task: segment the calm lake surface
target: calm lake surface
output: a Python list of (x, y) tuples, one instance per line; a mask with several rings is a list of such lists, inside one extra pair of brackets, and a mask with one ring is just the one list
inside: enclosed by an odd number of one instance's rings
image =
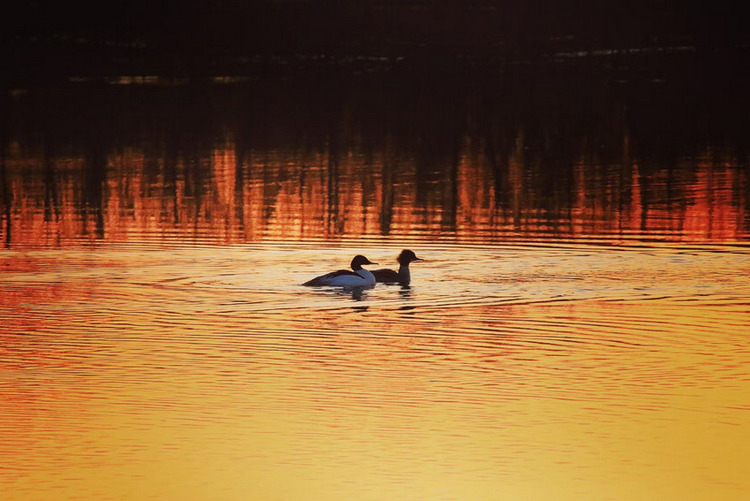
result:
[[(442, 76), (396, 79), (364, 75), (345, 82), (286, 80), (188, 84), (151, 77), (11, 90), (2, 97), (0, 204), (0, 488), (3, 499), (373, 499), (485, 500), (516, 499), (741, 499), (750, 489), (750, 194), (745, 90), (706, 75), (613, 79), (593, 71), (445, 82)], [(345, 267), (358, 252), (389, 268), (404, 247), (426, 260), (412, 264), (412, 287), (384, 286), (352, 291), (299, 286), (317, 274)]]

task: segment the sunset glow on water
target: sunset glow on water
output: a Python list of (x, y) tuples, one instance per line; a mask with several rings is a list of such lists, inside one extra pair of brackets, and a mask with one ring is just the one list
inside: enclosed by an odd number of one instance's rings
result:
[[(639, 113), (581, 127), (565, 108), (539, 125), (530, 109), (511, 109), (478, 91), (460, 95), (436, 112), (432, 98), (363, 89), (315, 105), (308, 91), (259, 87), (169, 90), (145, 88), (84, 92), (74, 87), (58, 94), (41, 91), (10, 100), (0, 177), (0, 487), (3, 499), (405, 499), (487, 500), (502, 499), (740, 499), (750, 488), (750, 264), (747, 154), (702, 131), (673, 131), (660, 148)], [(347, 266), (356, 253), (392, 269), (404, 247), (425, 259), (412, 264), (412, 287), (378, 285), (364, 290), (301, 287), (311, 277)]]

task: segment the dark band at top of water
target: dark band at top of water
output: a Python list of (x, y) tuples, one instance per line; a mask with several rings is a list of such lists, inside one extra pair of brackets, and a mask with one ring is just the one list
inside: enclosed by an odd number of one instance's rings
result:
[(5, 116), (0, 136), (0, 235), (5, 246), (63, 246), (92, 241), (140, 241), (234, 243), (271, 239), (301, 240), (396, 237), (418, 239), (448, 238), (476, 242), (544, 238), (619, 241), (746, 242), (750, 228), (746, 111), (748, 95), (730, 79), (665, 68), (666, 80), (634, 71), (627, 82), (597, 75), (597, 65), (588, 71), (520, 70), (509, 76), (469, 79), (423, 76), (267, 80), (227, 86), (106, 86), (83, 84), (8, 94), (2, 100)]
[(615, 65), (634, 55), (650, 57), (666, 52), (692, 52), (712, 59), (737, 56), (741, 60), (750, 40), (743, 18), (729, 2), (654, 2), (630, 1), (623, 4), (593, 0), (555, 0), (500, 2), (493, 0), (404, 0), (400, 1), (284, 0), (201, 0), (188, 2), (135, 0), (116, 4), (77, 0), (66, 1), (38, 0), (11, 4), (0, 22), (0, 55), (6, 64), (0, 82), (45, 82), (75, 76), (152, 75), (190, 77), (284, 74), (300, 72), (420, 71), (426, 68), (454, 71), (468, 68), (497, 70), (520, 63), (567, 60), (585, 54), (596, 57), (615, 55)]

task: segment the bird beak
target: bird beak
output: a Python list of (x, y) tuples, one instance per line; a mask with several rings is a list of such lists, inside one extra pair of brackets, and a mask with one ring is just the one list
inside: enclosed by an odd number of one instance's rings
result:
[(368, 261), (368, 264), (373, 265), (377, 265), (378, 263), (376, 262)]

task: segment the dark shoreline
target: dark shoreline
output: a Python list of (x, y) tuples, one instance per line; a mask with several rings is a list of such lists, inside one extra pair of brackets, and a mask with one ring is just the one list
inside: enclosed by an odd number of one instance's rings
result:
[(728, 51), (704, 53), (690, 46), (672, 47), (585, 50), (573, 52), (557, 52), (536, 60), (508, 59), (504, 57), (480, 58), (469, 55), (446, 58), (436, 58), (430, 55), (420, 59), (412, 59), (400, 56), (392, 58), (381, 56), (335, 56), (321, 55), (210, 57), (205, 58), (173, 57), (140, 57), (126, 60), (118, 57), (97, 59), (86, 56), (25, 55), (6, 67), (14, 69), (0, 76), (0, 86), (10, 89), (87, 82), (91, 83), (176, 85), (181, 84), (221, 84), (242, 82), (248, 80), (303, 79), (307, 78), (341, 80), (371, 76), (415, 80), (441, 78), (452, 80), (480, 80), (490, 78), (512, 78), (516, 75), (579, 74), (583, 77), (590, 74), (616, 82), (661, 82), (686, 78), (713, 79), (728, 79), (731, 86), (747, 85), (750, 78), (750, 49), (741, 47)]
[(0, 55), (4, 64), (0, 85), (7, 87), (53, 84), (75, 79), (104, 79), (155, 76), (167, 79), (262, 78), (320, 76), (345, 77), (371, 73), (397, 75), (448, 74), (456, 77), (506, 74), (532, 67), (545, 71), (575, 71), (578, 66), (595, 66), (616, 80), (633, 71), (659, 80), (662, 66), (689, 66), (704, 71), (746, 69), (750, 58), (750, 35), (733, 7), (714, 0), (710, 5), (685, 6), (678, 2), (630, 2), (626, 5), (604, 5), (596, 0), (516, 2), (481, 0), (404, 0), (400, 2), (321, 0), (207, 0), (192, 2), (160, 0), (102, 4), (85, 0), (61, 3), (48, 0), (15, 3), (0, 24)]

